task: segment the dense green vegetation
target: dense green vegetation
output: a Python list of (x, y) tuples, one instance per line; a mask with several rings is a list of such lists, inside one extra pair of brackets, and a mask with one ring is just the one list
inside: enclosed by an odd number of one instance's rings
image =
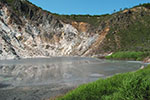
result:
[(85, 84), (80, 86), (76, 89), (70, 92), (63, 97), (58, 99), (59, 100), (150, 100), (150, 66), (147, 67), (147, 68), (140, 70), (139, 70), (135, 72), (131, 72), (123, 74), (119, 74), (109, 78), (105, 79), (101, 79), (95, 82), (89, 83), (90, 84)]
[[(150, 9), (150, 3), (144, 3), (146, 4), (141, 4), (138, 6), (142, 6), (147, 8)], [(136, 5), (136, 7), (137, 7), (137, 6)]]
[(113, 59), (126, 60), (138, 60), (136, 61), (142, 60), (150, 55), (148, 54), (150, 53), (144, 52), (132, 52), (126, 51), (128, 52), (117, 52), (112, 54), (112, 55), (104, 57), (107, 59)]
[(142, 6), (143, 6), (150, 9), (150, 3), (145, 3), (147, 4), (142, 4)]
[[(123, 29), (118, 32), (118, 34), (121, 38), (122, 39), (121, 44), (125, 51), (126, 50), (132, 50), (143, 51), (141, 50), (145, 51), (149, 51), (150, 50), (150, 46), (148, 45), (147, 45), (150, 41), (149, 42), (150, 38), (150, 24), (149, 26), (150, 20), (149, 18), (150, 16), (143, 16), (142, 20), (141, 18), (141, 21), (139, 17), (139, 21), (133, 22), (135, 23), (127, 28), (129, 29), (123, 30)], [(123, 44), (125, 45), (122, 45)]]
[[(150, 13), (150, 12), (143, 9), (137, 9), (137, 11), (136, 13), (130, 10), (128, 12), (124, 13), (117, 13), (112, 17), (112, 21), (110, 25), (110, 28), (109, 35), (106, 36), (107, 40), (105, 40), (103, 48), (104, 51), (114, 51), (112, 52), (121, 51), (138, 51), (145, 52), (150, 51), (150, 45), (148, 45), (150, 42), (150, 15), (147, 13)], [(117, 20), (119, 21), (116, 21)]]
[(6, 0), (8, 4), (9, 3), (11, 3), (15, 0)]
[(14, 0), (0, 0), (1, 2), (5, 2), (5, 3), (9, 4), (13, 3)]

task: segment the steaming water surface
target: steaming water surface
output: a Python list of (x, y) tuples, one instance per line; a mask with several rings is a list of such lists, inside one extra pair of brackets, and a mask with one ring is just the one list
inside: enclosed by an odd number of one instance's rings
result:
[[(59, 94), (58, 91), (60, 92), (68, 88), (68, 87), (72, 87), (85, 83), (97, 80), (100, 78), (103, 78), (111, 76), (115, 74), (120, 73), (132, 71), (134, 71), (140, 68), (144, 64), (140, 62), (122, 61), (117, 61), (103, 60), (91, 58), (71, 57), (55, 57), (51, 58), (39, 58), (33, 59), (13, 60), (6, 60), (0, 61), (0, 96), (4, 95), (2, 99), (6, 99), (8, 100), (14, 98), (19, 98), (23, 100), (26, 95), (28, 95), (28, 100), (33, 100), (35, 95), (36, 99), (34, 100), (39, 100), (44, 98), (48, 98), (55, 95)], [(6, 94), (10, 92), (9, 96)], [(33, 97), (33, 91), (35, 92)], [(12, 92), (12, 91), (17, 91), (13, 93)], [(38, 95), (39, 97), (36, 96)]]

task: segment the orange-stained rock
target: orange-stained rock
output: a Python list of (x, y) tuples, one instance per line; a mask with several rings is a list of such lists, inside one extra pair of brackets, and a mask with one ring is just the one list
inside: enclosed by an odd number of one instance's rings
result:
[(72, 22), (72, 27), (73, 25), (76, 29), (77, 28), (78, 31), (83, 32), (87, 32), (90, 26), (90, 24), (83, 22)]

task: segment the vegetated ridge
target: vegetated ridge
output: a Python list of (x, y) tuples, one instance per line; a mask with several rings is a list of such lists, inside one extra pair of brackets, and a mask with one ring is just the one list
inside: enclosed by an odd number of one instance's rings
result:
[(63, 56), (94, 56), (98, 57), (99, 56), (106, 55), (112, 52), (123, 51), (131, 51), (138, 52), (136, 51), (148, 52), (150, 48), (149, 41), (150, 43), (150, 33), (149, 35), (150, 27), (150, 8), (149, 4), (145, 4), (134, 7), (130, 9), (126, 9), (112, 14), (100, 15), (90, 16), (92, 15), (61, 15), (55, 14), (45, 11), (26, 0), (0, 0), (0, 59), (4, 59), (27, 58), (40, 57)]

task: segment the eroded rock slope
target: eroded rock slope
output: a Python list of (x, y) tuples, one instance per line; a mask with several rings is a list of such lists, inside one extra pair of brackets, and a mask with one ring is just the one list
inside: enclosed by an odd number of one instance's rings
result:
[[(25, 0), (0, 0), (0, 59), (5, 59), (28, 58), (40, 57), (63, 56), (90, 56), (103, 54), (112, 52), (121, 48), (122, 44), (121, 40), (123, 40), (123, 36), (118, 35), (121, 29), (127, 30), (138, 18), (142, 18), (142, 16), (149, 15), (149, 9), (143, 7), (139, 7), (136, 9), (128, 10), (120, 12), (117, 14), (109, 15), (102, 19), (98, 15), (95, 20), (96, 25), (89, 23), (85, 21), (67, 20), (66, 21), (49, 12), (45, 11), (38, 7)], [(147, 12), (140, 15), (142, 11)], [(133, 16), (137, 14), (141, 17)], [(122, 25), (119, 23), (121, 21)]]

